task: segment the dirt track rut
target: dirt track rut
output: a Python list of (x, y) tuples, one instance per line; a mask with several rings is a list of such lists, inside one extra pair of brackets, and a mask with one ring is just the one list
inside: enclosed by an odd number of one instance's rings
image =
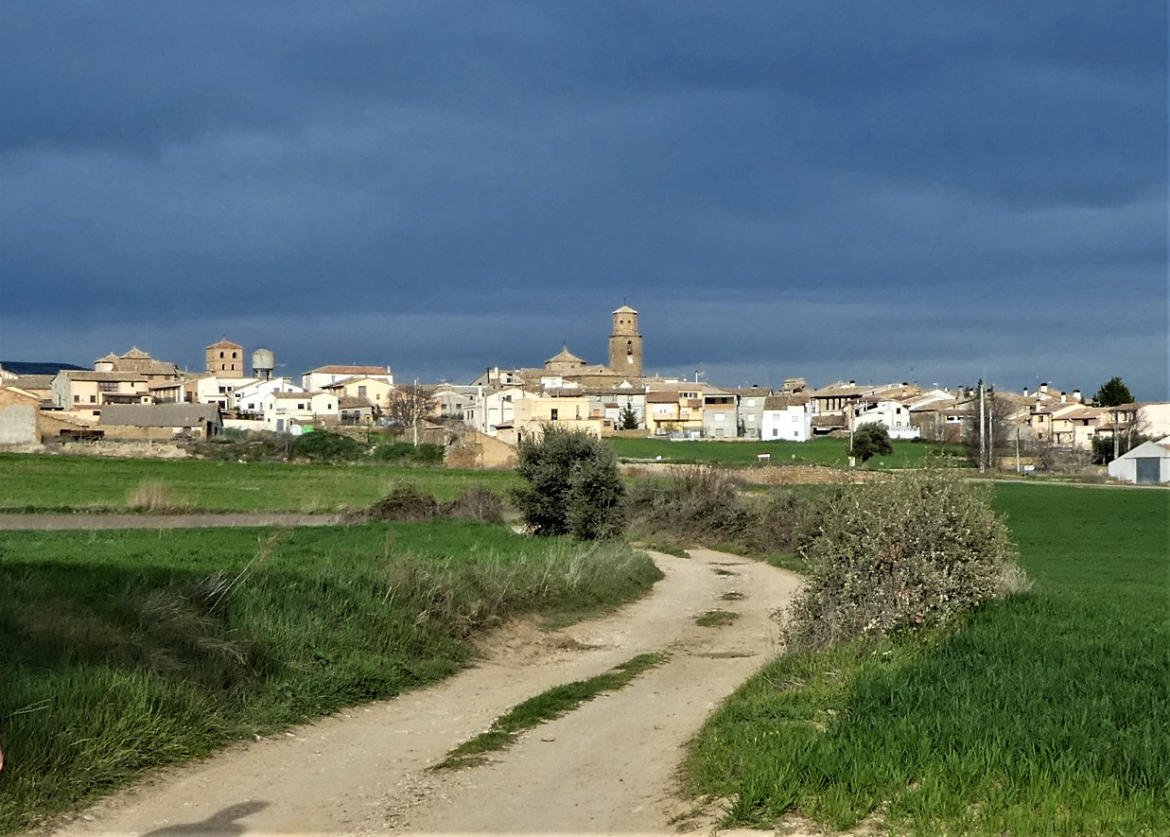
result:
[[(786, 604), (799, 584), (794, 574), (718, 552), (697, 549), (690, 560), (654, 553), (666, 576), (649, 596), (610, 616), (549, 633), (514, 627), (495, 636), (485, 661), (439, 684), (389, 701), (358, 707), (269, 738), (235, 746), (200, 763), (163, 771), (135, 788), (108, 799), (60, 828), (59, 834), (468, 833), (675, 833), (672, 820), (689, 808), (678, 800), (676, 773), (687, 743), (713, 708), (778, 650), (773, 610)], [(668, 651), (670, 660), (617, 692), (601, 696), (565, 716), (532, 730), (486, 765), (455, 771), (428, 771), (451, 748), (487, 728), (492, 720), (519, 702), (558, 684), (595, 675), (643, 651)], [(735, 623), (719, 628), (698, 627), (694, 618), (715, 607), (740, 613)], [(743, 599), (723, 600), (729, 590), (743, 594)]]

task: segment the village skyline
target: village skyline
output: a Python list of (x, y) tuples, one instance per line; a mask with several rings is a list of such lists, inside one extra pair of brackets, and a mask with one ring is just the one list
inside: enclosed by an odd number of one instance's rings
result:
[(224, 335), (249, 346), (272, 346), (295, 375), (321, 362), (385, 363), (422, 379), (466, 380), (483, 366), (539, 363), (566, 343), (585, 358), (601, 358), (605, 312), (625, 299), (644, 312), (648, 366), (658, 373), (767, 386), (771, 375), (953, 383), (985, 379), (1016, 389), (1050, 380), (1086, 388), (1119, 374), (1147, 398), (1167, 398), (1166, 9), (1149, 7), (1121, 16), (1111, 7), (1049, 1), (1028, 6), (903, 3), (848, 11), (795, 4), (433, 4), (328, 8), (313, 4), (252, 4), (207, 10), (173, 5), (9, 4), (0, 33), (0, 277), (0, 359), (90, 362), (134, 345), (197, 368), (200, 348)]

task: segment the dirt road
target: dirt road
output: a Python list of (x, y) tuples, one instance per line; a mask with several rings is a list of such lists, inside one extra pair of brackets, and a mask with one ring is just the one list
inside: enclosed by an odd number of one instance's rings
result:
[[(551, 633), (515, 626), (492, 639), (485, 661), (437, 685), (385, 702), (359, 707), (270, 738), (236, 746), (201, 763), (165, 771), (136, 788), (113, 797), (59, 828), (60, 834), (449, 833), (673, 833), (689, 806), (678, 800), (676, 772), (686, 744), (718, 702), (778, 650), (773, 610), (786, 604), (797, 587), (798, 577), (770, 566), (699, 549), (690, 560), (655, 553), (655, 559), (666, 575), (650, 596), (610, 616)], [(601, 697), (529, 732), (488, 764), (455, 771), (429, 771), (451, 748), (489, 727), (492, 720), (518, 703), (553, 686), (598, 674), (639, 653), (662, 650), (671, 655), (667, 663), (640, 676), (624, 689)], [(730, 626), (697, 627), (695, 617), (716, 607), (741, 614)]]

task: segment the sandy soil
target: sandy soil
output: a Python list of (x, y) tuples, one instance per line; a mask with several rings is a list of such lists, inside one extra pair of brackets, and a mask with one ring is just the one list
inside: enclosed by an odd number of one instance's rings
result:
[[(552, 633), (517, 624), (493, 636), (483, 662), (439, 684), (384, 702), (358, 707), (280, 735), (235, 746), (203, 762), (164, 771), (59, 826), (59, 834), (449, 833), (675, 833), (681, 828), (711, 830), (712, 818), (697, 817), (678, 794), (677, 772), (686, 744), (716, 705), (778, 650), (774, 609), (784, 606), (798, 586), (797, 576), (765, 565), (706, 550), (695, 550), (691, 560), (654, 553), (666, 576), (649, 596), (612, 615)], [(510, 707), (557, 684), (598, 674), (643, 651), (666, 650), (671, 659), (617, 692), (602, 696), (561, 718), (534, 729), (488, 764), (456, 771), (428, 771), (451, 748), (480, 732)], [(719, 629), (695, 626), (695, 617), (715, 607), (740, 613), (740, 619)], [(723, 600), (731, 590), (743, 594), (743, 599)]]

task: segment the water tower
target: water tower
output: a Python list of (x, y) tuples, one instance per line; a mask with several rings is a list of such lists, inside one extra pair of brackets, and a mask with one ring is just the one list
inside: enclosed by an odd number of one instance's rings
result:
[(252, 358), (253, 376), (259, 378), (266, 380), (270, 379), (275, 366), (275, 356), (273, 351), (262, 348), (258, 348), (252, 354)]

